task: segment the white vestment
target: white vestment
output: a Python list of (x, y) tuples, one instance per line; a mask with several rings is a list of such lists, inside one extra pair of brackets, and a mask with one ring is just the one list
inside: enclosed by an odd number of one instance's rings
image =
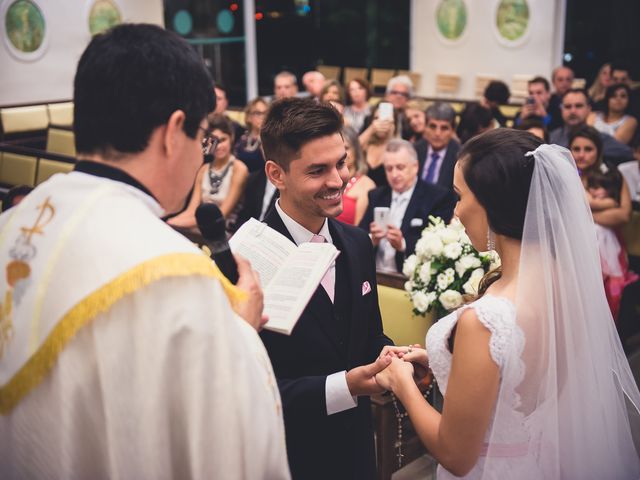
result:
[(0, 261), (4, 270), (0, 282), (0, 478), (122, 479), (167, 478), (289, 479), (280, 397), (269, 359), (257, 333), (231, 310), (230, 301), (243, 294), (223, 279), (214, 264), (201, 251), (158, 219), (163, 212), (155, 200), (137, 188), (109, 179), (75, 172), (52, 177), (0, 218)]

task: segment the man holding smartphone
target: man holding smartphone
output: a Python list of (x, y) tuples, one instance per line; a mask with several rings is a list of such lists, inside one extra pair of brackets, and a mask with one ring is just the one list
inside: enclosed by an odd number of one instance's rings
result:
[(551, 96), (550, 87), (548, 80), (540, 76), (532, 78), (528, 83), (528, 96), (522, 109), (516, 116), (515, 124), (519, 125), (523, 119), (536, 118), (541, 120), (548, 131), (563, 125), (560, 109), (556, 107), (554, 108), (550, 103)]
[(446, 223), (451, 219), (456, 200), (454, 192), (438, 185), (428, 183), (418, 179), (418, 158), (412, 144), (405, 140), (394, 139), (389, 142), (383, 155), (383, 162), (389, 186), (380, 187), (369, 192), (369, 203), (368, 208), (359, 226), (368, 231), (375, 249), (376, 267), (378, 271), (400, 272), (405, 258), (414, 252), (416, 243), (428, 221), (430, 215), (441, 217)]

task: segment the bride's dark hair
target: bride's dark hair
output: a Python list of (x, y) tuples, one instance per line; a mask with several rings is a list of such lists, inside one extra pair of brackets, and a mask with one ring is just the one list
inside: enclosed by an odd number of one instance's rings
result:
[[(466, 183), (486, 212), (489, 224), (492, 231), (502, 235), (520, 240), (522, 239), (527, 204), (534, 165), (534, 156), (525, 156), (526, 153), (534, 150), (544, 142), (529, 132), (504, 128), (499, 128), (474, 137), (464, 144), (459, 156), (459, 160)], [(479, 292), (481, 296), (489, 285), (498, 279), (501, 274), (499, 269), (488, 273), (479, 285)]]

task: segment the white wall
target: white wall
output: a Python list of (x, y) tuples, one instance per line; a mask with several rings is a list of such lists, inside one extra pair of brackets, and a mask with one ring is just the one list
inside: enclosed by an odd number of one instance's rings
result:
[[(0, 106), (27, 103), (35, 103), (71, 99), (73, 94), (73, 79), (78, 59), (91, 38), (88, 26), (88, 12), (93, 0), (35, 0), (45, 16), (48, 42), (44, 55), (34, 61), (20, 61), (10, 54), (4, 40), (6, 36), (4, 17), (0, 21)], [(115, 0), (124, 22), (137, 22), (152, 23), (164, 26), (163, 0)], [(10, 0), (0, 0), (3, 12)]]
[(511, 86), (512, 75), (543, 75), (549, 79), (553, 68), (561, 64), (564, 39), (565, 0), (528, 0), (530, 16), (527, 38), (518, 46), (508, 46), (501, 44), (493, 28), (498, 0), (464, 0), (467, 8), (467, 25), (461, 39), (456, 44), (444, 41), (437, 30), (435, 15), (440, 0), (412, 0), (410, 69), (423, 75), (419, 94), (425, 96), (436, 96), (436, 73), (457, 74), (462, 78), (459, 91), (452, 96), (464, 99), (475, 99), (475, 75), (492, 75)]

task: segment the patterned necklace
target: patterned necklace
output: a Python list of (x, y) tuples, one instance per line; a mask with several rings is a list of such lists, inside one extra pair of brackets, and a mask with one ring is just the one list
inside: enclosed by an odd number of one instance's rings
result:
[(215, 172), (213, 166), (213, 162), (210, 166), (208, 170), (209, 179), (211, 187), (211, 195), (217, 194), (219, 190), (224, 179), (228, 173), (233, 162), (233, 159), (231, 159), (222, 170), (219, 174)]

